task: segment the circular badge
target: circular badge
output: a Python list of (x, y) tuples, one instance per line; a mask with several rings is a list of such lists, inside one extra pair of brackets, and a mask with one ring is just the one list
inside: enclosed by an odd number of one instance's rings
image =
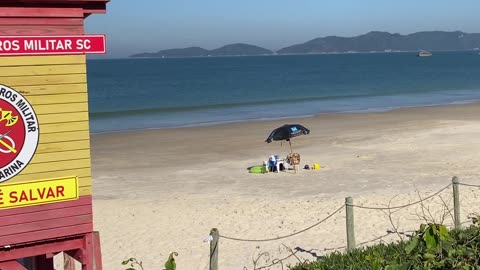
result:
[(39, 129), (37, 117), (32, 107), (22, 95), (13, 89), (4, 85), (0, 85), (0, 183), (10, 179), (18, 174), (26, 167), (33, 157), (37, 148), (39, 139)]

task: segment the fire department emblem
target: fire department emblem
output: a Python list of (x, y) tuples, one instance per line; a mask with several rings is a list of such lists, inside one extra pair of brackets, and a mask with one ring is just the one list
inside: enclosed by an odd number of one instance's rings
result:
[(12, 178), (17, 175), (26, 167), (33, 157), (37, 148), (39, 139), (39, 130), (37, 117), (32, 107), (22, 95), (13, 89), (4, 85), (0, 85), (0, 183)]

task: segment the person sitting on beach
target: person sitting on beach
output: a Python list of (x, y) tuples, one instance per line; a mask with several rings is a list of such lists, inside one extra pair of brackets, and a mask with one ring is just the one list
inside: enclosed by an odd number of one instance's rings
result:
[(268, 169), (270, 172), (274, 172), (274, 170), (276, 170), (277, 161), (276, 157), (272, 155), (272, 156), (269, 157), (268, 164)]

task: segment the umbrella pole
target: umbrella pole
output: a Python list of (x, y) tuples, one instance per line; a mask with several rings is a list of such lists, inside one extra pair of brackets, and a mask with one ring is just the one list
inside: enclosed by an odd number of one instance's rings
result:
[(289, 142), (291, 153), (293, 152), (292, 149), (291, 144), (291, 140), (289, 140)]

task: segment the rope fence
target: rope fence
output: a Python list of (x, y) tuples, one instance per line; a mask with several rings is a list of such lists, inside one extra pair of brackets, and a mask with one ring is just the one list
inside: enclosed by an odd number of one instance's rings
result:
[(342, 205), (336, 210), (325, 218), (318, 222), (308, 227), (297, 232), (286, 235), (273, 238), (263, 239), (245, 239), (232, 237), (221, 235), (218, 236), (222, 238), (230, 240), (246, 242), (263, 242), (274, 241), (291, 237), (300, 234), (309, 230), (317, 226), (326, 221), (339, 212), (343, 209), (344, 205)]
[(480, 185), (476, 185), (463, 183), (457, 183), (460, 185), (464, 186), (473, 187), (480, 188)]
[[(218, 253), (219, 239), (222, 238), (229, 241), (248, 242), (267, 242), (281, 240), (301, 234), (315, 228), (343, 210), (344, 206), (346, 211), (346, 225), (347, 245), (334, 248), (325, 248), (324, 251), (344, 249), (345, 247), (349, 251), (353, 249), (357, 246), (362, 246), (382, 239), (392, 234), (405, 234), (397, 231), (387, 231), (387, 234), (376, 237), (370, 240), (355, 244), (354, 221), (353, 209), (355, 208), (373, 210), (396, 210), (409, 207), (415, 205), (420, 204), (433, 198), (453, 186), (453, 202), (454, 206), (453, 210), (454, 228), (459, 229), (471, 219), (464, 221), (460, 221), (460, 201), (459, 186), (463, 186), (476, 188), (480, 188), (480, 185), (465, 183), (460, 183), (457, 177), (453, 177), (451, 183), (434, 193), (426, 197), (414, 202), (402, 205), (384, 207), (357, 205), (353, 203), (353, 199), (350, 197), (345, 198), (345, 203), (321, 220), (310, 226), (296, 232), (276, 237), (260, 239), (252, 239), (239, 237), (227, 236), (219, 233), (218, 229), (214, 228), (211, 231), (209, 236), (210, 246), (210, 270), (218, 270)], [(277, 261), (275, 264), (285, 260), (284, 259)], [(293, 255), (292, 253), (289, 257)]]
[[(359, 242), (358, 246), (362, 246), (385, 238), (386, 237), (390, 235), (395, 234), (395, 232), (391, 231), (390, 231), (385, 234), (374, 238), (360, 243)], [(344, 246), (340, 246), (332, 248), (324, 248), (323, 251), (330, 251), (343, 249), (347, 248), (347, 245), (342, 245)]]
[(438, 195), (453, 185), (451, 184), (449, 184), (443, 188), (442, 189), (427, 197), (419, 200), (418, 201), (403, 205), (390, 207), (378, 207), (370, 206), (354, 205), (350, 205), (356, 208), (368, 209), (373, 210), (393, 210), (400, 209), (408, 207), (421, 203), (430, 199)]

